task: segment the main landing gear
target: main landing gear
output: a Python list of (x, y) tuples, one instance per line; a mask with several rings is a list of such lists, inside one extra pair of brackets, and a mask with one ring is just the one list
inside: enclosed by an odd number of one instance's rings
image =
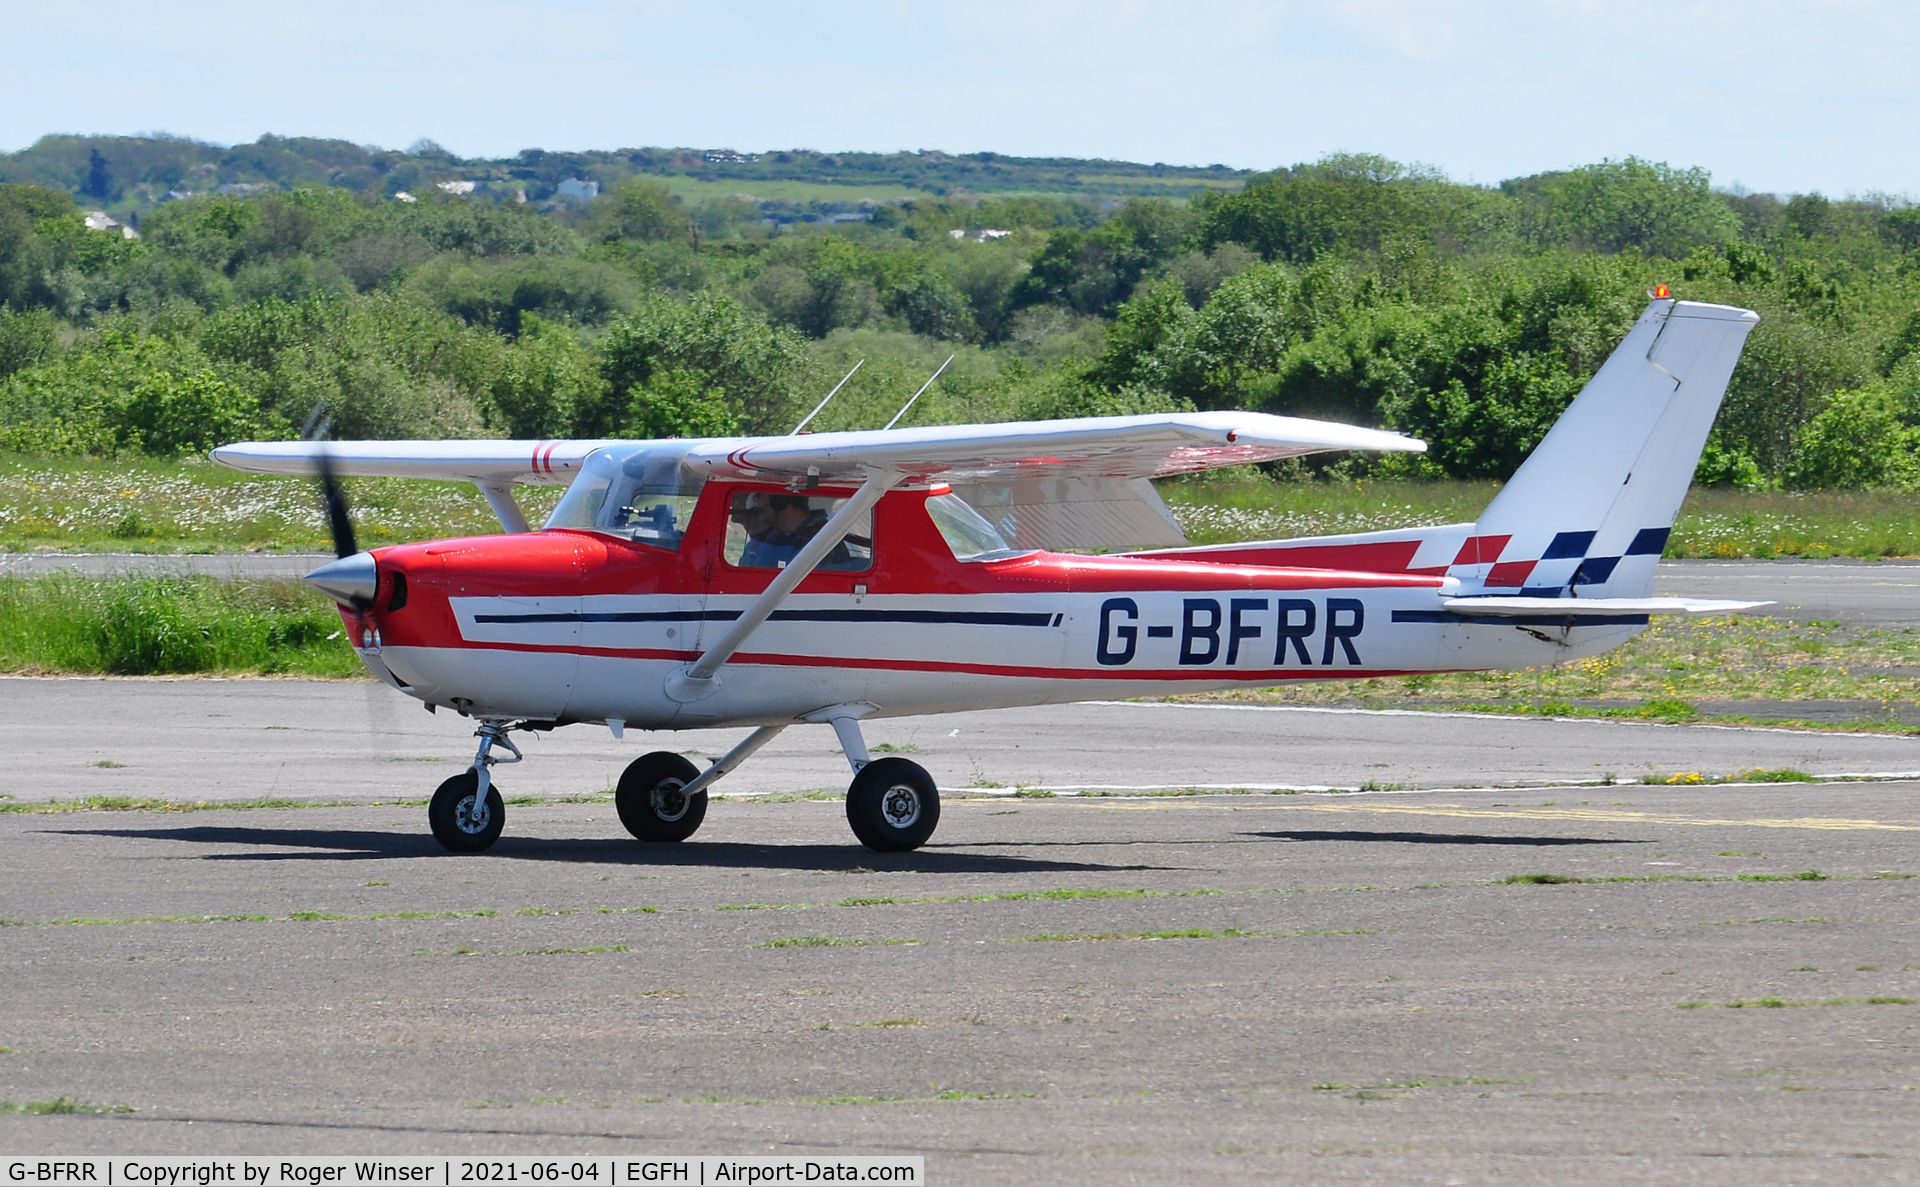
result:
[[(924, 767), (898, 756), (871, 760), (860, 731), (859, 719), (871, 706), (835, 706), (806, 716), (802, 721), (831, 724), (854, 773), (846, 798), (846, 815), (852, 831), (866, 848), (879, 852), (911, 851), (927, 843), (939, 823), (940, 803), (936, 785)], [(639, 841), (665, 843), (682, 841), (692, 836), (704, 821), (710, 787), (786, 728), (784, 724), (760, 727), (703, 772), (680, 754), (664, 751), (648, 753), (630, 763), (615, 786), (615, 808), (623, 826)], [(519, 762), (523, 757), (507, 736), (512, 729), (525, 728), (525, 722), (487, 721), (476, 731), (481, 740), (472, 766), (439, 786), (428, 808), (433, 835), (449, 850), (466, 854), (485, 850), (499, 837), (504, 823), (504, 805), (489, 772), (494, 764)], [(510, 758), (493, 754), (496, 744), (512, 754)]]
[(633, 761), (622, 774), (615, 789), (615, 806), (621, 822), (637, 840), (652, 842), (677, 842), (689, 838), (703, 822), (707, 806), (706, 791), (687, 792), (686, 788), (698, 780), (699, 772), (692, 762), (680, 755), (668, 752), (653, 752)]

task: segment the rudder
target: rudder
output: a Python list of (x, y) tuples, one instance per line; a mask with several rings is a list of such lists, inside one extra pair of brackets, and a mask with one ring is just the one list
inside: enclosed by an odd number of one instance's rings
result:
[(1481, 515), (1448, 570), (1469, 592), (1537, 597), (1640, 597), (1651, 592), (1653, 573), (1748, 334), (1759, 319), (1752, 310), (1659, 298), (1649, 305), (1638, 322)]

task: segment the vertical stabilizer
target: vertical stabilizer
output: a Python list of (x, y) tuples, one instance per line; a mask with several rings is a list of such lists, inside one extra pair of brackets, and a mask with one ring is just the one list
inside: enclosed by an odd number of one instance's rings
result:
[(1659, 298), (1651, 303), (1633, 328), (1480, 517), (1448, 570), (1471, 593), (1558, 597), (1639, 597), (1651, 592), (1652, 577), (1748, 333), (1759, 320), (1752, 310)]

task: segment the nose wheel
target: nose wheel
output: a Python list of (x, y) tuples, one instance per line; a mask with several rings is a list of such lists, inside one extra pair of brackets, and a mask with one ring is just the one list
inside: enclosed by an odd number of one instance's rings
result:
[(477, 772), (471, 769), (448, 779), (439, 786), (429, 804), (429, 822), (434, 837), (448, 850), (460, 853), (476, 853), (489, 848), (499, 837), (504, 825), (504, 805), (497, 788), (490, 785), (482, 792)]
[(916, 763), (897, 757), (888, 757), (867, 763), (855, 774), (846, 799), (846, 815), (854, 834), (869, 849), (881, 852), (911, 851), (926, 843), (938, 825), (940, 807), (937, 789), (930, 775)]

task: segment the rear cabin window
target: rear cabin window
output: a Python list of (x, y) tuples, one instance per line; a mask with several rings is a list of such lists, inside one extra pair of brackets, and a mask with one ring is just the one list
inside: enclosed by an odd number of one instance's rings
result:
[(1014, 549), (995, 527), (957, 494), (950, 492), (929, 497), (926, 506), (933, 523), (957, 559), (964, 562), (994, 560), (1023, 555), (1031, 551)]
[[(791, 562), (847, 500), (840, 498), (780, 492), (736, 492), (731, 499), (724, 557), (731, 566), (748, 569), (779, 569)], [(836, 543), (817, 567), (821, 571), (865, 572), (873, 566), (872, 518), (869, 510), (857, 520), (846, 538)]]

